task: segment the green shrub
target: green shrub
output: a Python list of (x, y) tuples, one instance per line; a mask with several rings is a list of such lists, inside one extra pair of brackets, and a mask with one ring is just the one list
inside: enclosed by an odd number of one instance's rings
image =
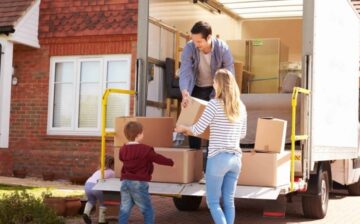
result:
[(41, 198), (37, 198), (28, 193), (24, 191), (16, 191), (7, 195), (3, 195), (0, 200), (0, 224), (64, 224), (65, 222), (64, 217), (58, 217), (55, 212), (44, 205)]

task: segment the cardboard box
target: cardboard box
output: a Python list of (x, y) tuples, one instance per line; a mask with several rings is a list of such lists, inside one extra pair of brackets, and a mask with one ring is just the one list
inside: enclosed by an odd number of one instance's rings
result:
[(122, 166), (122, 162), (120, 161), (119, 154), (120, 148), (118, 147), (116, 148), (114, 148), (114, 165), (115, 177), (120, 177)]
[(172, 138), (175, 126), (174, 125), (174, 119), (171, 117), (117, 117), (115, 120), (115, 131), (116, 133), (114, 139), (114, 146), (118, 147), (128, 142), (124, 134), (124, 128), (126, 124), (130, 121), (136, 121), (140, 122), (143, 126), (143, 130), (144, 136), (143, 143), (154, 147), (172, 147), (173, 143)]
[[(206, 107), (208, 102), (197, 98), (191, 97), (190, 100), (189, 104), (186, 108), (182, 108), (178, 119), (176, 124), (179, 125), (191, 126), (197, 122), (201, 116)], [(210, 133), (209, 126), (201, 135), (196, 137), (198, 137), (204, 139), (209, 139), (209, 135)]]
[(236, 62), (234, 62), (235, 76), (236, 81), (239, 88), (241, 94), (242, 83), (243, 75), (242, 76), (243, 72), (243, 63), (238, 61)]
[(243, 152), (242, 159), (242, 167), (240, 175), (238, 180), (238, 184), (241, 185), (260, 186), (275, 187), (288, 184), (290, 183), (290, 152), (274, 153), (261, 153)]
[[(155, 148), (156, 152), (165, 156), (165, 157), (173, 159), (174, 163), (173, 167), (168, 166), (160, 165), (154, 163), (154, 171), (152, 175), (152, 182), (180, 183), (187, 183), (198, 182), (203, 176), (203, 155), (202, 150), (194, 150), (187, 148)], [(114, 168), (116, 177), (120, 177), (122, 167), (122, 163), (119, 159), (119, 149), (114, 149), (115, 166)]]
[(268, 152), (275, 152), (279, 153), (284, 151), (285, 142), (287, 125), (287, 121), (279, 119), (273, 119), (259, 118), (257, 122), (256, 134), (255, 141), (255, 150), (257, 151)]

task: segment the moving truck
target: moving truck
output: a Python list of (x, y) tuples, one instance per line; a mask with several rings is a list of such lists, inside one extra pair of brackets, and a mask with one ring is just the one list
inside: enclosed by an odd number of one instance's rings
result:
[[(302, 26), (298, 36), (291, 39), (299, 42), (300, 49), (298, 59), (293, 55), (291, 60), (299, 60), (301, 65), (301, 88), (310, 91), (310, 95), (301, 95), (298, 101), (299, 109), (297, 115), (299, 122), (297, 133), (308, 137), (292, 139), (296, 147), (296, 157), (293, 183), (277, 187), (255, 186), (237, 186), (235, 198), (271, 199), (275, 201), (284, 195), (290, 196), (294, 194), (301, 195), (304, 216), (314, 218), (322, 218), (326, 215), (329, 195), (334, 182), (347, 186), (351, 195), (360, 195), (360, 162), (359, 139), (359, 80), (360, 24), (358, 15), (350, 1), (342, 0), (325, 1), (321, 0), (303, 0), (301, 10), (301, 15), (296, 17), (301, 20)], [(150, 0), (140, 0), (138, 4), (138, 34), (137, 69), (137, 96), (136, 115), (141, 116), (147, 115), (147, 105), (148, 95), (161, 88), (150, 89), (148, 73), (151, 63), (161, 67), (161, 62), (164, 58), (159, 58), (159, 63), (149, 58), (149, 49), (154, 46), (157, 37), (163, 39), (164, 35), (154, 35), (153, 31), (149, 30), (149, 13), (157, 9), (152, 15), (162, 17), (165, 7), (170, 7), (170, 3), (180, 3), (176, 6), (180, 10), (185, 1), (191, 8), (197, 4), (205, 4), (207, 8), (214, 8), (214, 3), (234, 19), (236, 10), (227, 9), (224, 1), (193, 1), (194, 5), (188, 1), (176, 0), (172, 1)], [(205, 185), (197, 183), (182, 184), (170, 183), (150, 183), (150, 193), (173, 196), (178, 195), (174, 199), (175, 206), (181, 210), (193, 210), (199, 207), (202, 196), (205, 196)], [(248, 22), (257, 21), (249, 19), (242, 19), (227, 23), (216, 22), (216, 16), (209, 21), (213, 26), (214, 30), (223, 23), (221, 29), (232, 31), (229, 35), (224, 32), (224, 38), (220, 35), (221, 39), (230, 40), (241, 39), (241, 35), (237, 36)], [(119, 192), (121, 182), (117, 179), (109, 179), (98, 183), (94, 188), (108, 192)], [(179, 18), (169, 18), (170, 30), (171, 23), (186, 24), (187, 15)], [(289, 14), (276, 19), (276, 21), (290, 21), (294, 18)], [(258, 39), (252, 46), (261, 45), (263, 36), (257, 36), (248, 38)], [(166, 42), (168, 48), (161, 48), (167, 50), (174, 47), (173, 43)], [(283, 33), (292, 32), (290, 26), (284, 28)], [(168, 8), (174, 17), (178, 12)], [(242, 0), (233, 0), (233, 4), (242, 3)], [(270, 97), (275, 93), (260, 93)], [(292, 119), (287, 123), (290, 127), (294, 124)], [(242, 94), (245, 99), (251, 90)], [(265, 23), (266, 19), (256, 18)], [(221, 10), (213, 9), (212, 12), (218, 12)], [(187, 30), (194, 24), (189, 23)], [(167, 18), (158, 18), (165, 22)], [(235, 59), (238, 52), (233, 52)], [(273, 1), (262, 1), (269, 4)], [(278, 28), (274, 27), (269, 32)]]

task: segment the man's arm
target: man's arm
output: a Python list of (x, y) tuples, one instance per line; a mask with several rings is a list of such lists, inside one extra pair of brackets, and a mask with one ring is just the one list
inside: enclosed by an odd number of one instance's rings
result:
[(182, 53), (180, 70), (179, 75), (179, 84), (182, 95), (182, 106), (185, 107), (188, 105), (190, 95), (188, 91), (189, 86), (191, 81), (193, 77), (194, 76), (192, 67), (193, 61), (192, 56), (193, 58), (191, 47), (189, 43), (187, 43), (184, 48), (183, 52)]
[(182, 95), (182, 100), (181, 104), (183, 108), (187, 107), (187, 106), (189, 103), (190, 99), (190, 95), (188, 91), (187, 90), (183, 90), (181, 91)]
[(227, 69), (228, 70), (234, 75), (235, 75), (234, 65), (234, 61), (232, 55), (228, 46), (224, 43), (223, 56), (223, 68)]

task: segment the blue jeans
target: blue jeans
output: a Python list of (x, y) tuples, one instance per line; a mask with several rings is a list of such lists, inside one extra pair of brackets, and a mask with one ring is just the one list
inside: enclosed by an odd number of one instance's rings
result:
[[(234, 197), (236, 189), (237, 181), (240, 173), (241, 167), (241, 154), (233, 153), (222, 152), (212, 157), (208, 158), (206, 171), (205, 176), (206, 182), (206, 186), (207, 204), (210, 210), (213, 219), (216, 224), (233, 224), (235, 219), (235, 212)], [(223, 201), (223, 209), (221, 208), (220, 203), (220, 197)]]
[(151, 202), (149, 191), (149, 187), (148, 182), (144, 181), (127, 180), (123, 180), (121, 184), (121, 203), (119, 217), (119, 224), (124, 224), (128, 223), (128, 219), (130, 215), (132, 207), (136, 204), (139, 208), (144, 217), (144, 224), (154, 224), (154, 214)]

